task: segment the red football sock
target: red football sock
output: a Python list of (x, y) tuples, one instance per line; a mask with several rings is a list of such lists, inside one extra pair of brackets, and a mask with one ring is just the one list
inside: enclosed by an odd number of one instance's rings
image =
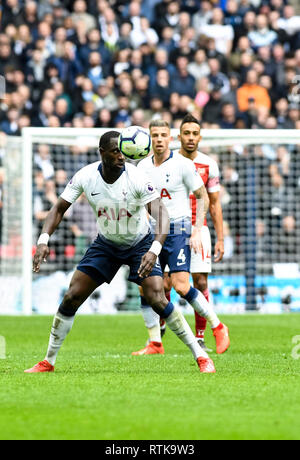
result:
[[(204, 317), (200, 316), (195, 310), (195, 321), (196, 337), (204, 339), (204, 334), (206, 329), (207, 321)], [(209, 291), (207, 288), (206, 290), (202, 292), (202, 293), (208, 302), (209, 302)]]

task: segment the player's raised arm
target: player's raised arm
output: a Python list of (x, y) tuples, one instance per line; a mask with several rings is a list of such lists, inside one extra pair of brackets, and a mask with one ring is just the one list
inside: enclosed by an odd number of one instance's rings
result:
[(190, 245), (193, 250), (197, 253), (201, 251), (201, 234), (200, 236), (201, 229), (204, 224), (205, 219), (209, 206), (209, 198), (205, 186), (203, 185), (198, 189), (193, 192), (196, 198), (196, 220), (195, 224), (190, 240)]
[(152, 270), (161, 251), (162, 247), (169, 232), (170, 222), (168, 212), (166, 208), (162, 202), (160, 198), (158, 198), (147, 204), (147, 208), (148, 212), (156, 221), (155, 233), (155, 237), (153, 243), (149, 250), (142, 258), (141, 264), (139, 268), (138, 273), (140, 277), (144, 277), (148, 275)]
[(49, 249), (48, 244), (49, 238), (54, 232), (59, 225), (64, 215), (68, 209), (72, 204), (60, 197), (55, 205), (51, 209), (48, 214), (46, 218), (43, 226), (42, 233), (38, 240), (36, 252), (34, 256), (33, 263), (33, 272), (39, 272), (41, 263), (44, 261), (45, 262), (49, 254)]

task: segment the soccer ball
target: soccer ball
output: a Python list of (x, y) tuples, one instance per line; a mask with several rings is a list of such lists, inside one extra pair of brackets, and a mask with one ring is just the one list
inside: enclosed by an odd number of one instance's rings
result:
[(120, 135), (118, 142), (118, 146), (123, 155), (130, 159), (135, 160), (139, 160), (147, 156), (151, 149), (151, 138), (146, 130), (138, 126), (130, 126), (132, 127), (125, 128)]

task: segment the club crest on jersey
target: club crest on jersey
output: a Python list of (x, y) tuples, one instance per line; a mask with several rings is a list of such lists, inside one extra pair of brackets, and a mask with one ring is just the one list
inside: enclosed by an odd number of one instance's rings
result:
[(150, 183), (149, 182), (146, 186), (147, 191), (150, 193), (152, 193), (154, 190), (154, 186)]
[(204, 175), (206, 173), (206, 169), (204, 168), (197, 168), (196, 173), (197, 171), (200, 175)]

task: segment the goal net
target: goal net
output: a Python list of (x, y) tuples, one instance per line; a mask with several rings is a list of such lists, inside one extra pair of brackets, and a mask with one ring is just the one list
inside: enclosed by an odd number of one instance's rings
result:
[[(221, 178), (221, 190), (220, 195), (224, 219), (225, 253), (222, 263), (213, 263), (213, 271), (209, 278), (209, 287), (216, 311), (223, 313), (241, 313), (249, 310), (274, 313), (300, 310), (299, 256), (300, 250), (300, 133), (295, 130), (203, 130), (200, 150), (215, 159), (219, 166)], [(99, 160), (98, 146), (99, 138), (105, 130), (100, 129), (50, 128), (25, 128), (21, 138), (1, 138), (0, 145), (1, 164), (0, 169), (0, 276), (1, 314), (32, 313), (51, 314), (55, 312), (67, 288), (75, 268), (97, 233), (95, 219), (86, 199), (83, 195), (69, 210), (58, 229), (51, 238), (49, 259), (38, 275), (32, 273), (32, 255), (46, 215), (75, 172), (85, 165)], [(139, 294), (137, 286), (127, 281), (128, 268), (122, 267), (110, 285), (102, 285), (81, 308), (81, 313), (115, 313), (119, 311), (133, 311), (139, 309)], [(187, 312), (191, 312), (185, 303), (172, 291), (172, 300)], [(215, 234), (212, 222), (209, 218), (213, 246), (215, 241)], [(174, 141), (171, 148), (179, 148), (178, 142)], [(177, 139), (177, 130), (172, 131), (173, 139)]]

